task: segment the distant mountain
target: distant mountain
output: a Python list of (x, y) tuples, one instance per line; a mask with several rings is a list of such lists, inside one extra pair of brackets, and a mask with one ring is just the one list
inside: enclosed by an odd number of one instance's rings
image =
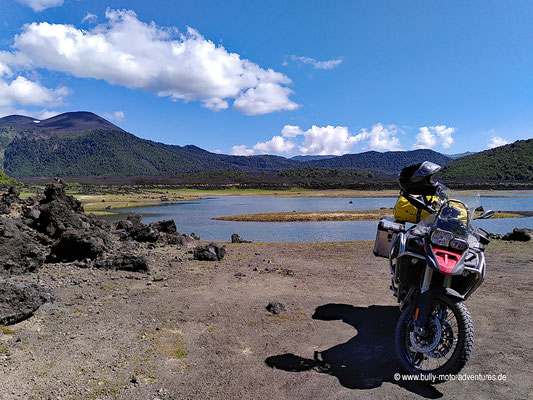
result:
[(451, 158), (442, 154), (432, 150), (422, 149), (423, 150), (379, 152), (372, 151), (354, 154), (348, 154), (329, 159), (308, 161), (300, 164), (303, 166), (317, 168), (365, 169), (368, 170), (379, 171), (396, 174), (404, 167), (416, 163), (426, 161), (430, 161), (442, 166), (452, 162)]
[(461, 158), (469, 155), (476, 154), (475, 152), (463, 152), (465, 153), (460, 153), (456, 154), (446, 155), (447, 156), (453, 159), (453, 160)]
[(309, 161), (327, 159), (336, 157), (338, 156), (332, 155), (301, 155), (297, 156), (294, 156), (290, 158), (291, 160), (300, 161)]
[(193, 145), (182, 146), (159, 143), (139, 138), (125, 131), (91, 112), (71, 112), (43, 120), (17, 115), (0, 118), (0, 166), (9, 175), (16, 178), (61, 176), (65, 177), (116, 176), (150, 176), (235, 170), (247, 173), (270, 172), (290, 169), (317, 168), (362, 170), (362, 174), (388, 175), (395, 174), (406, 165), (427, 160), (444, 165), (452, 160), (448, 157), (430, 150), (419, 150), (404, 152), (370, 152), (340, 156), (303, 156), (291, 159), (273, 155), (239, 156), (212, 153)]
[(37, 130), (48, 133), (71, 132), (77, 132), (93, 130), (97, 129), (123, 131), (117, 126), (93, 113), (80, 111), (81, 112), (71, 112), (62, 114), (43, 120), (39, 120), (34, 118), (18, 115), (13, 115), (0, 118), (0, 127), (11, 127), (18, 131), (29, 130)]
[(495, 180), (522, 180), (533, 181), (533, 139), (517, 141), (511, 144), (484, 151), (455, 160), (449, 164), (442, 170), (441, 175), (446, 178), (455, 179), (461, 179), (478, 180), (482, 179)]
[(40, 121), (33, 118), (17, 115), (0, 118), (0, 165), (10, 175), (16, 177), (61, 176), (69, 177), (84, 176), (129, 176), (144, 175), (151, 176), (176, 173), (189, 173), (205, 171), (234, 169), (247, 172), (272, 171), (299, 166), (300, 163), (281, 157), (268, 155), (247, 157), (211, 153), (193, 145), (184, 146), (168, 145), (138, 138), (97, 115), (87, 112), (74, 112), (62, 114), (52, 118)]

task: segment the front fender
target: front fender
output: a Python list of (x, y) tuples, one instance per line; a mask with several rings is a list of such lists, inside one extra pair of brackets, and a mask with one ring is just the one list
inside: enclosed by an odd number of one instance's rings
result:
[(425, 292), (420, 294), (416, 300), (414, 309), (415, 319), (415, 327), (421, 328), (425, 326), (428, 318), (431, 311), (431, 305), (435, 297), (440, 295), (450, 297), (461, 301), (464, 300), (464, 296), (461, 295), (456, 291), (450, 288), (444, 287), (435, 287), (430, 289)]

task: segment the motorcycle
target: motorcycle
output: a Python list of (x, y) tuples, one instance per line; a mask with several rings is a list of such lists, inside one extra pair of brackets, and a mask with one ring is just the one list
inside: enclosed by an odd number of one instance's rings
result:
[(455, 198), (445, 186), (432, 181), (432, 177), (441, 168), (434, 164), (426, 162), (409, 167), (407, 181), (400, 178), (401, 198), (416, 210), (419, 217), (423, 211), (426, 216), (419, 222), (406, 229), (406, 221), (393, 221), (385, 218), (380, 221), (374, 251), (374, 255), (388, 257), (392, 276), (391, 290), (398, 301), (401, 314), (396, 326), (394, 344), (401, 366), (410, 374), (428, 377), (435, 383), (446, 379), (444, 375), (457, 374), (464, 367), (470, 356), (474, 341), (474, 327), (469, 313), (463, 302), (484, 282), (486, 268), (484, 250), (489, 241), (487, 232), (475, 226), (473, 220), (489, 218), (495, 213), (489, 210), (474, 218), (474, 210), (464, 202)]

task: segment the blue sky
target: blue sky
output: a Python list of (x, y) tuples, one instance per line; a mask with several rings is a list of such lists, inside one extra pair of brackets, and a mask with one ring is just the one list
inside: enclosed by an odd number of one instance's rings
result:
[(341, 154), (360, 151), (430, 148), (449, 154), (480, 150), (533, 136), (532, 56), (533, 44), (533, 3), (518, 1), (250, 1), (161, 1), (5, 0), (0, 3), (0, 115), (21, 113), (41, 119), (64, 111), (89, 110), (103, 116), (139, 137), (174, 144), (194, 144), (211, 151), (239, 154)]

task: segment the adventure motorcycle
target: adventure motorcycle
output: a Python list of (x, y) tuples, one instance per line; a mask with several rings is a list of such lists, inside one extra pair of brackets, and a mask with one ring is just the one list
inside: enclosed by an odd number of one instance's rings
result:
[[(397, 323), (395, 335), (395, 347), (401, 365), (409, 374), (429, 376), (435, 383), (445, 379), (442, 375), (457, 374), (467, 362), (473, 347), (474, 335), (473, 323), (464, 302), (483, 282), (486, 268), (484, 249), (489, 242), (486, 232), (474, 225), (474, 219), (490, 218), (495, 212), (487, 211), (473, 219), (474, 210), (464, 202), (451, 197), (448, 189), (431, 178), (441, 168), (437, 165), (426, 161), (406, 168), (400, 174), (401, 195), (395, 210), (396, 222), (385, 218), (379, 223), (374, 251), (375, 255), (389, 258), (392, 281), (391, 289), (398, 300), (402, 313)], [(406, 229), (406, 222), (417, 223)]]

